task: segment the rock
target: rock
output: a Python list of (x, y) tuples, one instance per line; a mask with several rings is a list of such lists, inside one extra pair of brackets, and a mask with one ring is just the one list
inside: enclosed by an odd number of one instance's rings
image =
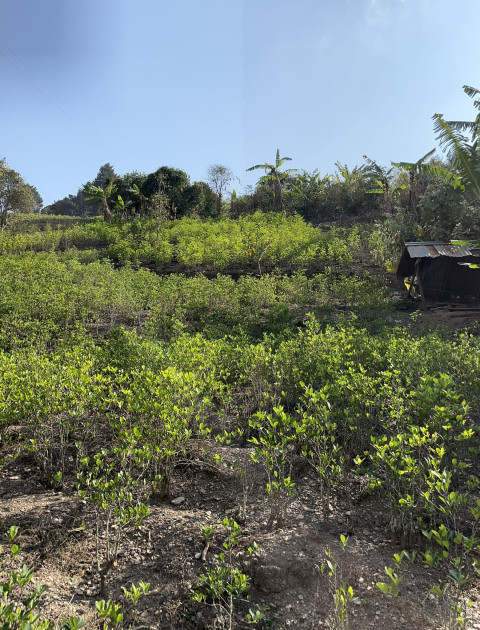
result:
[(183, 503), (185, 501), (185, 497), (184, 496), (180, 496), (173, 499), (171, 500), (171, 504), (175, 505), (179, 505)]

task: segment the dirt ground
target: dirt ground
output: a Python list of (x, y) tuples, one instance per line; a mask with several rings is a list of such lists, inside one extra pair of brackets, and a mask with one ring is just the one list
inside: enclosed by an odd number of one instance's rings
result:
[[(139, 603), (140, 617), (136, 627), (155, 630), (215, 628), (213, 611), (207, 606), (193, 601), (191, 592), (204, 568), (220, 550), (225, 533), (220, 524), (225, 516), (236, 517), (242, 528), (234, 561), (251, 579), (251, 603), (268, 607), (263, 627), (277, 630), (326, 628), (333, 606), (332, 582), (317, 569), (324, 562), (327, 550), (331, 550), (340, 568), (342, 579), (353, 588), (357, 601), (351, 608), (348, 627), (354, 630), (373, 627), (392, 630), (442, 628), (442, 606), (428, 590), (441, 578), (440, 574), (423, 566), (420, 560), (403, 565), (404, 574), (398, 597), (385, 596), (374, 584), (378, 581), (388, 581), (383, 570), (386, 565), (393, 566), (392, 555), (402, 550), (400, 542), (391, 540), (384, 506), (362, 486), (361, 480), (352, 485), (348, 503), (332, 502), (332, 516), (324, 522), (315, 479), (308, 469), (296, 470), (297, 490), (284, 527), (269, 531), (266, 526), (268, 515), (262, 471), (249, 461), (250, 449), (217, 447), (226, 464), (216, 470), (193, 461), (176, 469), (170, 496), (164, 503), (151, 505), (145, 524), (129, 533), (121, 545), (118, 561), (108, 577), (108, 596), (121, 602), (121, 587), (144, 581), (150, 583), (150, 591)], [(93, 513), (76, 497), (72, 482), (60, 492), (45, 489), (40, 483), (34, 464), (26, 454), (7, 465), (0, 480), (0, 519), (4, 530), (14, 524), (19, 525), (19, 541), (22, 547), (21, 561), (35, 568), (37, 581), (49, 587), (42, 612), (53, 618), (71, 615), (81, 616), (90, 628), (95, 628), (95, 600), (99, 599), (99, 584), (94, 568)], [(480, 628), (480, 595), (476, 584), (467, 593), (472, 601), (470, 628)], [(212, 546), (201, 560), (205, 545), (201, 537), (200, 523), (214, 525)], [(342, 553), (339, 544), (340, 534), (349, 535), (348, 547)], [(234, 472), (234, 460), (248, 473), (243, 478)], [(260, 547), (252, 557), (246, 550), (255, 541)], [(237, 627), (247, 627), (239, 621)]]

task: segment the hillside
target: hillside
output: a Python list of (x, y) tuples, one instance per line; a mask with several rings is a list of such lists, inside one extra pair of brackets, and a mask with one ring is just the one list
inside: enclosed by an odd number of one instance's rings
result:
[[(422, 312), (402, 294), (381, 263), (378, 227), (364, 223), (347, 227), (309, 224), (299, 217), (259, 212), (236, 219), (116, 220), (29, 216), (14, 219), (0, 235), (0, 516), (3, 532), (18, 526), (18, 534), (3, 546), (3, 599), (0, 615), (15, 614), (2, 606), (22, 599), (36, 581), (48, 587), (36, 610), (55, 627), (76, 628), (82, 618), (88, 627), (153, 629), (242, 628), (254, 620), (260, 628), (479, 628), (478, 579), (480, 501), (478, 420), (480, 357), (476, 315), (458, 319), (437, 311)], [(36, 572), (32, 582), (24, 584), (11, 572), (25, 564)], [(131, 588), (148, 582), (144, 595)]]

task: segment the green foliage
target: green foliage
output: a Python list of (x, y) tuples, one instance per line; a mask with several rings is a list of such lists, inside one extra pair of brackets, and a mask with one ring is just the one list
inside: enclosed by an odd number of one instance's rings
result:
[(265, 175), (261, 177), (257, 185), (266, 185), (271, 187), (275, 205), (276, 212), (284, 212), (284, 205), (282, 184), (289, 176), (291, 174), (295, 172), (294, 169), (280, 170), (283, 165), (286, 161), (291, 161), (291, 157), (286, 157), (280, 158), (280, 153), (277, 148), (275, 162), (276, 163), (272, 164), (265, 163), (255, 165), (245, 170), (250, 171), (261, 169), (265, 170)]
[[(103, 592), (124, 536), (144, 520), (149, 496), (166, 497), (181, 465), (198, 462), (218, 439), (227, 447), (238, 442), (253, 448), (249, 467), (264, 469), (269, 528), (285, 524), (292, 495), (303, 488), (295, 467), (309, 465), (316, 480), (325, 520), (345, 498), (354, 473), (377, 492), (394, 531), (412, 543), (422, 530), (429, 537), (424, 562), (446, 570), (447, 599), (463, 593), (478, 568), (478, 481), (472, 468), (477, 457), (480, 356), (479, 338), (465, 331), (455, 334), (423, 331), (414, 325), (395, 325), (389, 289), (367, 276), (344, 271), (347, 266), (368, 263), (370, 231), (366, 228), (318, 230), (296, 216), (255, 214), (235, 221), (166, 220), (164, 215), (128, 221), (74, 223), (69, 219), (14, 221), (0, 239), (0, 440), (18, 439), (15, 451), (29, 450), (45, 483), (60, 489), (78, 474), (79, 490), (98, 528), (96, 566)], [(216, 611), (229, 618), (232, 602), (243, 613), (248, 578), (229, 549), (238, 548), (238, 526), (229, 523), (225, 527), (232, 534), (199, 585), (203, 603), (219, 602)], [(139, 592), (132, 589), (123, 604), (104, 599), (98, 611), (106, 628), (125, 627), (133, 623), (127, 613)], [(337, 624), (341, 624), (354, 595), (339, 576), (332, 592)], [(401, 573), (397, 565), (388, 571), (381, 590), (394, 596), (398, 591)], [(175, 259), (186, 273), (159, 276), (143, 264), (160, 269)], [(235, 279), (218, 272), (230, 268), (252, 271)], [(206, 527), (202, 533), (206, 545), (215, 543), (215, 531)], [(324, 572), (339, 575), (336, 561), (329, 556)], [(251, 610), (250, 621), (259, 620), (262, 612)], [(196, 267), (213, 277), (189, 273)]]
[[(349, 230), (332, 228), (325, 232), (308, 225), (297, 215), (287, 217), (273, 213), (263, 214), (258, 212), (251, 216), (243, 216), (237, 221), (228, 219), (202, 221), (186, 218), (176, 221), (159, 221), (158, 216), (148, 219), (122, 222), (113, 221), (106, 224), (100, 221), (69, 227), (67, 222), (63, 229), (47, 230), (31, 233), (5, 232), (0, 235), (0, 254), (20, 254), (27, 251), (41, 252), (62, 251), (73, 248), (79, 250), (76, 256), (81, 260), (83, 251), (97, 248), (98, 258), (108, 258), (117, 265), (147, 265), (160, 269), (175, 261), (185, 268), (202, 268), (206, 270), (222, 270), (226, 268), (248, 268), (261, 274), (276, 267), (323, 270), (327, 267), (343, 267), (350, 264), (362, 254), (361, 229), (356, 227)], [(72, 251), (68, 251), (68, 257), (72, 258)]]
[[(80, 461), (84, 468), (78, 474), (78, 491), (79, 497), (92, 503), (95, 509), (96, 567), (100, 580), (100, 595), (105, 598), (106, 590), (106, 579), (117, 558), (120, 543), (128, 530), (140, 526), (148, 513), (148, 507), (143, 501), (146, 495), (145, 474), (151, 458), (151, 454), (144, 444), (139, 445), (142, 435), (136, 426), (131, 430), (119, 428), (120, 445), (107, 449), (103, 449), (92, 458), (88, 456)], [(123, 426), (121, 420), (118, 425)]]
[(2, 231), (7, 224), (8, 217), (12, 213), (29, 213), (38, 212), (42, 204), (42, 200), (36, 188), (26, 183), (20, 174), (8, 167), (5, 159), (0, 159), (0, 227)]
[[(472, 190), (478, 200), (480, 193), (480, 147), (479, 143), (480, 131), (480, 100), (474, 100), (474, 106), (478, 113), (473, 121), (446, 121), (441, 113), (433, 115), (434, 123), (434, 130), (440, 143), (448, 152), (449, 160), (453, 168), (449, 173), (454, 179), (456, 185), (460, 185), (462, 188)], [(477, 98), (479, 94), (478, 90), (469, 86), (463, 86), (464, 91), (470, 98)], [(471, 141), (464, 135), (465, 131), (471, 132)]]
[[(205, 572), (201, 574), (196, 586), (192, 591), (194, 601), (213, 606), (216, 613), (215, 627), (227, 630), (233, 630), (235, 618), (242, 606), (249, 603), (249, 597), (247, 593), (251, 585), (249, 577), (235, 564), (235, 554), (239, 541), (241, 529), (237, 523), (231, 518), (226, 518), (222, 520), (222, 525), (228, 535), (222, 544), (222, 551), (215, 555), (213, 565), (206, 567)], [(249, 610), (245, 616), (247, 623), (257, 623), (264, 618), (264, 608), (256, 606)], [(259, 547), (254, 542), (248, 550), (249, 555), (254, 554)], [(204, 540), (206, 533), (209, 541), (212, 531), (203, 527), (202, 532)]]
[(62, 618), (59, 624), (47, 619), (42, 619), (38, 610), (41, 606), (41, 602), (47, 588), (39, 584), (33, 586), (34, 570), (24, 565), (17, 568), (20, 548), (15, 542), (19, 528), (13, 525), (5, 535), (7, 548), (0, 546), (0, 623), (3, 630), (77, 630), (86, 624), (78, 617)]
[(453, 238), (459, 238), (463, 239), (470, 238), (475, 239), (480, 236), (480, 218), (475, 200), (471, 194), (466, 194), (447, 180), (439, 180), (428, 187), (419, 204), (419, 218), (422, 228), (422, 237), (426, 240), (439, 240), (448, 241)]
[[(468, 420), (468, 406), (454, 390), (452, 380), (444, 374), (437, 377), (421, 379), (417, 388), (407, 400), (407, 415), (403, 414), (402, 431), (390, 436), (372, 437), (371, 461), (377, 474), (378, 483), (382, 483), (390, 501), (392, 530), (410, 534), (418, 525), (418, 519), (427, 512), (430, 521), (437, 519), (437, 510), (443, 508), (437, 506), (437, 493), (443, 491), (437, 479), (446, 479), (449, 485), (451, 477), (450, 466), (454, 469), (468, 468), (468, 464), (458, 459), (459, 453), (468, 457), (465, 446), (474, 437), (475, 432)], [(414, 416), (415, 424), (411, 423)]]
[(150, 584), (141, 581), (138, 586), (133, 582), (129, 590), (122, 585), (124, 600), (124, 605), (119, 604), (110, 599), (96, 601), (95, 605), (98, 619), (100, 620), (102, 630), (133, 630), (137, 625), (138, 620), (137, 607), (140, 599), (148, 594)]
[(273, 408), (273, 413), (269, 414), (263, 413), (257, 413), (249, 424), (255, 433), (248, 441), (254, 445), (255, 451), (250, 456), (256, 463), (261, 463), (267, 474), (266, 492), (270, 509), (270, 514), (267, 524), (267, 528), (271, 528), (275, 523), (279, 528), (284, 524), (289, 502), (294, 493), (295, 485), (291, 478), (291, 473), (297, 442), (296, 424), (294, 419), (280, 406)]
[(110, 199), (115, 193), (116, 191), (113, 179), (109, 179), (103, 186), (96, 186), (92, 184), (87, 184), (82, 192), (84, 193), (86, 201), (92, 200), (96, 200), (100, 201), (102, 207), (103, 217), (105, 221), (110, 221), (112, 217), (111, 211), (108, 203)]
[(385, 566), (385, 572), (390, 582), (377, 582), (376, 585), (384, 594), (394, 597), (398, 596), (400, 591), (399, 586), (403, 579), (403, 576), (401, 572), (402, 559), (406, 556), (412, 564), (415, 560), (415, 552), (410, 553), (404, 550), (399, 554), (394, 554), (395, 568)]
[(315, 391), (310, 387), (306, 387), (300, 405), (300, 417), (297, 427), (297, 433), (301, 434), (302, 453), (312, 465), (319, 478), (319, 488), (324, 520), (327, 520), (330, 508), (329, 504), (330, 496), (333, 487), (338, 481), (344, 469), (345, 462), (341, 446), (337, 439), (337, 423), (330, 421), (330, 407), (327, 394), (323, 391)]
[[(331, 550), (327, 549), (325, 563), (322, 563), (318, 568), (321, 574), (326, 574), (329, 580), (328, 587), (331, 592), (333, 603), (332, 609), (327, 620), (328, 627), (334, 630), (348, 630), (348, 625), (349, 613), (352, 605), (360, 601), (354, 594), (353, 588), (343, 579), (342, 570), (335, 558)], [(340, 541), (340, 545), (342, 552), (344, 552), (349, 539), (341, 534)]]
[(158, 373), (145, 368), (133, 370), (126, 378), (117, 373), (114, 387), (109, 391), (107, 400), (112, 410), (117, 408), (122, 415), (122, 423), (128, 426), (134, 425), (134, 431), (141, 433), (142, 441), (151, 453), (151, 464), (153, 468), (154, 492), (161, 498), (168, 495), (172, 473), (179, 458), (186, 455), (192, 435), (199, 435), (207, 412), (212, 405), (208, 394), (215, 386), (214, 379), (200, 380), (191, 372), (182, 372), (172, 366)]

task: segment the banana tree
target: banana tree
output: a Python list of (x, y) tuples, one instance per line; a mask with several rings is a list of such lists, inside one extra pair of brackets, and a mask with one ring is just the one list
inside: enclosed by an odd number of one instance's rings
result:
[(258, 180), (257, 185), (266, 183), (273, 186), (276, 211), (285, 213), (283, 190), (283, 182), (291, 175), (296, 173), (296, 169), (292, 169), (280, 170), (283, 164), (287, 161), (291, 161), (291, 157), (284, 157), (280, 158), (280, 153), (277, 148), (275, 163), (271, 164), (267, 163), (255, 165), (245, 170), (250, 171), (261, 169), (265, 169), (265, 175)]
[(395, 200), (400, 190), (404, 190), (406, 186), (396, 183), (397, 169), (393, 166), (388, 168), (380, 166), (376, 161), (364, 155), (366, 162), (366, 168), (365, 172), (368, 173), (373, 181), (373, 187), (365, 193), (372, 194), (383, 195), (385, 210), (393, 214), (395, 207)]
[(368, 165), (356, 166), (351, 170), (347, 165), (337, 161), (335, 164), (337, 170), (333, 177), (332, 182), (334, 190), (336, 190), (336, 204), (342, 211), (350, 214), (354, 214), (363, 211), (371, 201), (365, 194), (373, 186), (373, 178)]
[(110, 197), (117, 191), (112, 178), (111, 180), (107, 181), (104, 188), (99, 186), (95, 186), (89, 183), (84, 186), (83, 192), (86, 200), (98, 199), (101, 202), (103, 215), (105, 221), (110, 221), (112, 217), (108, 202), (109, 202)]
[[(477, 111), (474, 121), (446, 121), (441, 113), (433, 116), (435, 133), (440, 144), (447, 153), (451, 173), (454, 177), (456, 186), (460, 185), (463, 189), (471, 191), (480, 199), (480, 99), (480, 90), (469, 86), (463, 86), (463, 90), (470, 98), (474, 98), (474, 106)], [(466, 132), (471, 137), (466, 136)]]
[[(392, 166), (404, 171), (409, 175), (409, 187), (408, 210), (411, 216), (415, 213), (417, 220), (418, 218), (418, 203), (416, 185), (418, 175), (427, 173), (430, 174), (439, 174), (437, 167), (433, 166), (433, 171), (430, 165), (426, 164), (427, 160), (433, 157), (435, 150), (434, 148), (414, 163), (408, 162), (392, 162)], [(427, 165), (427, 169), (423, 168)]]
[[(414, 164), (408, 163), (399, 163), (398, 167), (414, 169), (419, 173), (436, 175), (452, 181), (456, 187), (471, 192), (480, 199), (480, 100), (474, 100), (474, 106), (478, 113), (473, 121), (446, 121), (442, 113), (433, 115), (435, 133), (440, 145), (447, 154), (448, 166), (444, 167), (429, 163), (425, 163), (425, 159), (431, 155), (433, 151)], [(469, 86), (463, 86), (463, 90), (469, 97), (474, 98), (480, 96), (480, 90)], [(465, 131), (469, 136), (465, 135)]]
[(326, 198), (328, 189), (332, 179), (331, 175), (326, 174), (322, 177), (317, 169), (310, 173), (305, 170), (297, 173), (289, 182), (289, 188), (288, 192), (293, 201), (295, 210), (300, 212), (302, 216), (310, 218), (318, 217)]

